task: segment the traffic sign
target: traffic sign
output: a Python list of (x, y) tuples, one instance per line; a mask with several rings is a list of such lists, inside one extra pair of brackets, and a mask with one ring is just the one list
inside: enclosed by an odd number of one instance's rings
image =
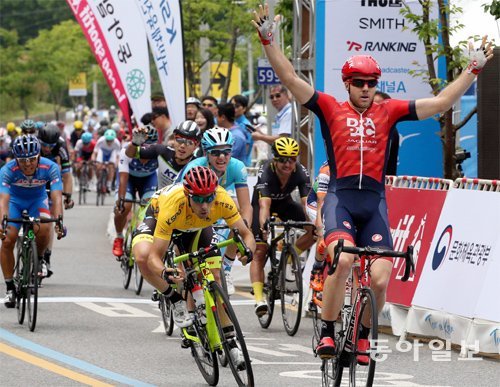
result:
[(281, 82), (277, 76), (268, 60), (264, 58), (260, 58), (258, 61), (257, 76), (257, 81), (259, 85), (269, 85), (278, 84)]

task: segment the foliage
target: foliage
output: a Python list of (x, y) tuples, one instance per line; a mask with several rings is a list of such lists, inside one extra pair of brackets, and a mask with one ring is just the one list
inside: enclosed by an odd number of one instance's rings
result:
[(500, 1), (498, 0), (494, 0), (490, 3), (492, 4), (482, 4), (483, 8), (484, 8), (485, 12), (489, 12), (491, 15), (495, 17), (495, 21), (496, 20), (500, 19)]

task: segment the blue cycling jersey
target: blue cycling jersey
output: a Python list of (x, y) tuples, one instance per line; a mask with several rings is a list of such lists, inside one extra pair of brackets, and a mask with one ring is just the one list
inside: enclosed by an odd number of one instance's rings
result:
[(46, 185), (50, 183), (50, 191), (63, 191), (61, 175), (58, 165), (48, 159), (41, 157), (37, 168), (33, 176), (25, 176), (22, 172), (15, 159), (10, 161), (1, 169), (0, 176), (0, 194), (9, 194), (13, 197), (20, 199), (47, 198)]
[[(226, 189), (233, 185), (236, 189), (244, 187), (247, 187), (247, 178), (248, 174), (245, 166), (243, 162), (232, 157), (229, 161), (226, 171), (223, 176), (219, 177), (219, 185)], [(185, 175), (191, 168), (198, 166), (208, 166), (208, 161), (207, 157), (200, 157), (189, 162), (179, 173), (176, 180), (176, 184), (182, 182)]]

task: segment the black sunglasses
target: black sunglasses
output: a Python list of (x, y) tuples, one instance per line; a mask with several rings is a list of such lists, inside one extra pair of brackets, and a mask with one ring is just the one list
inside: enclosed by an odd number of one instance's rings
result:
[(297, 159), (296, 157), (276, 157), (273, 159), (277, 162), (284, 164), (288, 162), (290, 163), (294, 163), (298, 160)]
[(214, 149), (208, 151), (209, 154), (215, 157), (220, 157), (221, 155), (226, 156), (230, 155), (232, 151), (232, 149)]
[(281, 93), (278, 93), (274, 94), (270, 94), (270, 99), (273, 100), (281, 97)]
[(350, 82), (353, 86), (358, 88), (362, 88), (366, 85), (368, 85), (369, 88), (373, 88), (377, 86), (378, 82), (378, 80), (374, 79), (370, 80), (356, 79), (352, 79)]

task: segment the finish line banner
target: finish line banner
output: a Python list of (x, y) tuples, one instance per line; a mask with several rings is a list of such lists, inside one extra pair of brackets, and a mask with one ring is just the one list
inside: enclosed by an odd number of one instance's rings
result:
[[(413, 25), (400, 14), (403, 0), (317, 0), (316, 37), (316, 88), (333, 96), (340, 101), (348, 100), (348, 95), (341, 77), (342, 66), (349, 57), (356, 55), (372, 55), (380, 65), (382, 73), (377, 89), (396, 99), (410, 100), (432, 96), (430, 85), (421, 78), (410, 76), (410, 70), (419, 70), (415, 62), (426, 68), (426, 59), (424, 46), (415, 33), (411, 32)], [(437, 177), (442, 176), (442, 146), (438, 135), (439, 125), (435, 120), (430, 119), (425, 121), (397, 124), (401, 135), (398, 168), (398, 175), (432, 176)], [(315, 170), (326, 158), (322, 137), (318, 135), (315, 138)], [(421, 14), (422, 10), (418, 0), (409, 0), (404, 2), (417, 14)], [(434, 4), (430, 18), (434, 20), (437, 16), (437, 8)]]

